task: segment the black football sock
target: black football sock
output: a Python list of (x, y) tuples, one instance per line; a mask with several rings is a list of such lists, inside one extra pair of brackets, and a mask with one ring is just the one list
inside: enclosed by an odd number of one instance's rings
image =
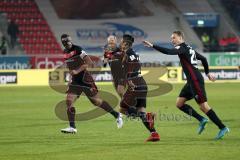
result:
[(106, 101), (103, 101), (101, 105), (99, 107), (103, 109), (107, 112), (108, 112), (116, 118), (118, 118), (119, 114), (119, 113), (114, 110)]
[(76, 111), (74, 107), (70, 107), (67, 109), (67, 113), (70, 127), (75, 128), (76, 128), (75, 123), (75, 113)]
[(127, 115), (133, 117), (137, 117), (138, 116), (137, 112), (138, 113), (136, 108), (134, 107), (129, 107), (127, 110)]
[(218, 126), (219, 129), (221, 129), (225, 128), (225, 126), (216, 114), (211, 108), (206, 114), (213, 123)]
[(146, 128), (151, 132), (156, 132), (155, 128), (153, 128), (155, 127), (151, 128), (149, 122), (147, 121), (146, 114), (145, 112), (139, 112), (139, 116), (141, 119)]
[(183, 105), (183, 106), (179, 108), (180, 110), (189, 115), (194, 117), (195, 118), (199, 121), (201, 121), (204, 117), (197, 113), (190, 105), (186, 104)]

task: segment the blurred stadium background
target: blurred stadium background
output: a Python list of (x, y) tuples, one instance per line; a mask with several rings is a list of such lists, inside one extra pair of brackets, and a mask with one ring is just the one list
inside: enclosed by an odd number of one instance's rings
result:
[[(187, 0), (151, 0), (147, 1), (141, 0), (121, 0), (123, 1), (107, 0), (100, 1), (94, 0), (84, 0), (80, 1), (74, 0), (0, 0), (1, 22), (0, 21), (1, 41), (5, 42), (1, 48), (1, 54), (0, 69), (40, 69), (53, 68), (62, 63), (61, 54), (62, 50), (60, 42), (60, 34), (67, 33), (71, 35), (76, 44), (80, 45), (90, 54), (98, 57), (102, 56), (102, 48), (106, 42), (106, 39), (109, 34), (114, 34), (120, 37), (125, 33), (130, 33), (136, 37), (135, 49), (141, 54), (141, 59), (143, 63), (157, 63), (161, 65), (175, 66), (179, 65), (177, 57), (171, 57), (157, 54), (151, 50), (144, 47), (141, 43), (142, 40), (147, 39), (163, 46), (171, 47), (169, 40), (172, 30), (181, 30), (185, 33), (186, 41), (199, 50), (204, 52), (211, 64), (219, 66), (223, 65), (228, 66), (234, 65), (238, 66), (240, 62), (238, 57), (239, 45), (240, 15), (238, 14), (240, 6), (238, 0), (212, 0), (210, 1), (204, 0), (200, 2), (196, 0), (191, 1)], [(95, 59), (97, 65), (101, 65), (100, 59)], [(17, 25), (9, 25), (11, 21)], [(14, 40), (16, 34), (16, 43)]]
[[(0, 90), (1, 104), (0, 123), (3, 130), (0, 134), (0, 159), (56, 159), (65, 159), (69, 157), (76, 159), (118, 159), (113, 152), (118, 149), (118, 143), (122, 154), (127, 156), (121, 159), (155, 159), (162, 156), (166, 159), (193, 159), (194, 155), (182, 153), (180, 149), (173, 150), (182, 145), (191, 152), (197, 152), (196, 156), (204, 155), (205, 151), (198, 151), (204, 148), (211, 147), (203, 159), (215, 159), (224, 158), (237, 159), (239, 152), (233, 148), (239, 146), (239, 138), (234, 133), (234, 128), (239, 128), (238, 107), (240, 74), (239, 70), (240, 62), (240, 0), (235, 0), (0, 0)], [(144, 71), (152, 67), (168, 66), (166, 75), (158, 78), (173, 84), (174, 88), (162, 101), (158, 96), (150, 100), (150, 109), (157, 111), (159, 105), (173, 106), (168, 112), (179, 113), (174, 107), (175, 99), (180, 88), (185, 80), (177, 56), (166, 56), (142, 45), (142, 40), (148, 40), (171, 49), (170, 36), (173, 30), (180, 30), (184, 32), (186, 41), (207, 58), (213, 72), (218, 79), (217, 84), (208, 84), (210, 100), (217, 108), (232, 129), (233, 133), (225, 143), (226, 147), (218, 148), (221, 143), (213, 144), (210, 139), (213, 135), (208, 134), (204, 140), (191, 138), (195, 136), (189, 128), (191, 123), (183, 122), (182, 126), (185, 130), (174, 137), (177, 127), (174, 123), (164, 122), (160, 132), (164, 132), (165, 139), (162, 143), (163, 146), (147, 145), (147, 149), (140, 143), (142, 136), (141, 129), (122, 131), (122, 141), (119, 133), (115, 133), (114, 129), (107, 129), (112, 135), (103, 134), (105, 125), (111, 124), (111, 118), (105, 116), (95, 121), (83, 124), (85, 130), (77, 138), (64, 136), (57, 132), (65, 123), (57, 119), (54, 113), (54, 105), (59, 101), (64, 99), (64, 95), (56, 93), (48, 88), (49, 80), (67, 82), (66, 73), (62, 76), (51, 72), (56, 68), (64, 63), (62, 56), (62, 49), (60, 37), (63, 32), (70, 35), (75, 43), (83, 47), (92, 58), (96, 67), (102, 67), (103, 48), (109, 35), (113, 34), (120, 38), (125, 33), (133, 35), (136, 40), (133, 48), (139, 53)], [(111, 82), (111, 75), (108, 68), (94, 73), (97, 82)], [(68, 148), (79, 148), (78, 144), (83, 145), (82, 154), (74, 151), (72, 155)], [(129, 142), (127, 134), (136, 131), (138, 136), (129, 138), (134, 142)], [(111, 85), (105, 86), (99, 83), (102, 89), (114, 92)], [(91, 137), (94, 131), (103, 136), (99, 142), (96, 135)], [(93, 139), (89, 142), (83, 138), (88, 135)], [(151, 153), (152, 157), (140, 155), (145, 152)], [(45, 149), (49, 144), (53, 145), (55, 149)], [(83, 99), (84, 105), (91, 106), (88, 102)], [(134, 151), (135, 145), (139, 147), (138, 153)], [(231, 111), (227, 110), (225, 105), (230, 105)], [(188, 137), (186, 141), (181, 141), (182, 137)], [(217, 155), (225, 151), (224, 155)], [(43, 132), (38, 130), (39, 125)], [(210, 132), (215, 134), (216, 130)], [(131, 155), (130, 151), (136, 153)], [(55, 151), (59, 156), (55, 156)]]

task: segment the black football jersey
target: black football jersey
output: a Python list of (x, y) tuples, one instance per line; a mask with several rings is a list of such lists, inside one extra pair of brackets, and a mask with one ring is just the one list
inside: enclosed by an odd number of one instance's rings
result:
[(172, 55), (178, 55), (179, 58), (184, 72), (188, 80), (195, 80), (200, 79), (202, 80), (203, 78), (199, 70), (198, 69), (198, 65), (197, 61), (200, 59), (204, 67), (205, 73), (208, 74), (209, 72), (209, 67), (206, 58), (197, 52), (190, 46), (185, 43), (181, 43), (181, 44), (177, 46), (176, 45), (174, 49), (169, 49), (153, 45), (153, 48), (165, 54)]
[(132, 79), (138, 77), (141, 73), (141, 65), (139, 56), (134, 50), (130, 48), (130, 49), (127, 50), (126, 54), (123, 59), (124, 60), (123, 65), (123, 69), (125, 76), (126, 79)]
[(67, 64), (67, 68), (70, 70), (74, 70), (80, 68), (78, 67), (82, 67), (80, 66), (86, 63), (84, 62), (83, 58), (88, 54), (79, 46), (73, 45), (71, 49), (69, 50), (70, 49), (65, 49), (64, 51), (64, 55), (65, 63)]

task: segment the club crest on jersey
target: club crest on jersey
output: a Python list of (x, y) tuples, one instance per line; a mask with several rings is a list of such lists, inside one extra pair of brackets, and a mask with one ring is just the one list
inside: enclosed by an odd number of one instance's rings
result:
[(180, 46), (177, 46), (174, 48), (179, 49), (180, 49)]

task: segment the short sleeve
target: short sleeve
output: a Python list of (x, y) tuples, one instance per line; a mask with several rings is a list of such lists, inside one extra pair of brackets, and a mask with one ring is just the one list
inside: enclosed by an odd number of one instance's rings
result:
[(82, 49), (80, 56), (82, 59), (86, 56), (87, 56), (87, 53), (83, 50)]

